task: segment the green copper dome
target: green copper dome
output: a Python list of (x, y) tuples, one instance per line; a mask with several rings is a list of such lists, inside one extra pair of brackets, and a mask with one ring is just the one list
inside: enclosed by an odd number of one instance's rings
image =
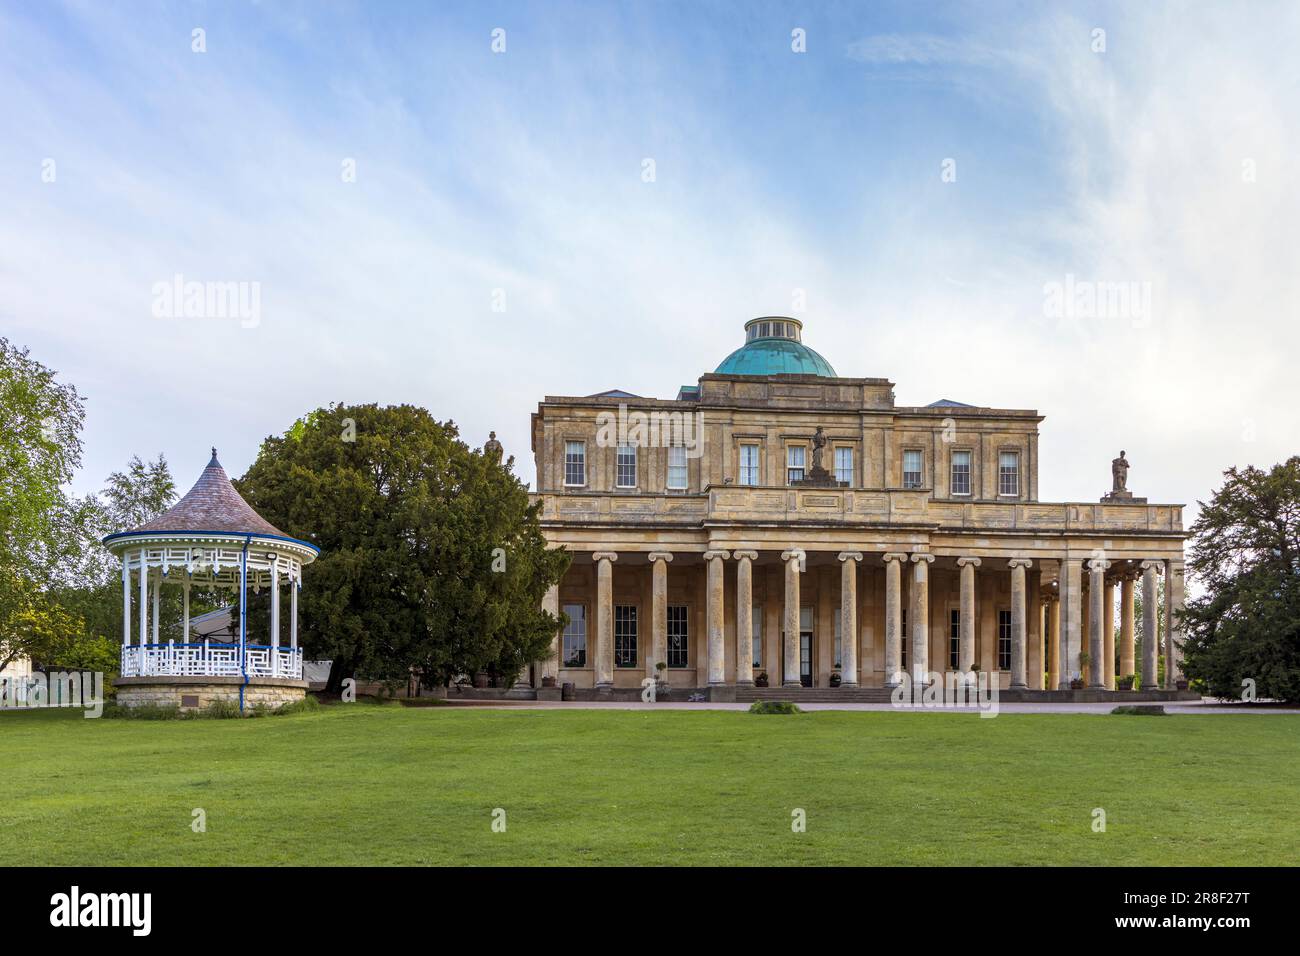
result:
[(825, 358), (801, 342), (802, 322), (786, 317), (768, 316), (751, 320), (746, 323), (746, 343), (724, 359), (714, 371), (718, 374), (763, 376), (789, 374), (837, 377), (837, 373)]

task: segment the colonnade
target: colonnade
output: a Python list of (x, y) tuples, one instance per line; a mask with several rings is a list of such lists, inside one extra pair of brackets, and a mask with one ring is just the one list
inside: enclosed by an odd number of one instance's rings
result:
[[(1175, 616), (1183, 603), (1183, 564), (1174, 559), (1115, 562), (1102, 558), (1051, 557), (1044, 559), (1058, 570), (1056, 592), (1035, 603), (1043, 649), (1028, 647), (1030, 606), (1027, 573), (1039, 558), (961, 555), (956, 558), (960, 581), (958, 671), (969, 676), (974, 673), (977, 617), (977, 570), (1010, 572), (1010, 688), (1040, 689), (1041, 679), (1030, 680), (1029, 666), (1047, 674), (1047, 689), (1069, 690), (1076, 679), (1093, 689), (1116, 689), (1115, 668), (1100, 663), (1115, 660), (1112, 607), (1115, 583), (1121, 591), (1119, 674), (1137, 674), (1139, 689), (1157, 689), (1158, 575), (1166, 575), (1166, 670), (1164, 686), (1172, 689), (1181, 675), (1180, 629)], [(753, 684), (750, 650), (754, 569), (758, 551), (711, 549), (702, 553), (706, 574), (704, 672), (709, 686)], [(884, 685), (894, 687), (903, 680), (903, 646), (908, 641), (907, 675), (914, 682), (925, 682), (933, 669), (929, 658), (932, 630), (929, 595), (930, 567), (937, 555), (924, 551), (886, 551), (878, 557), (884, 564)], [(594, 623), (594, 676), (597, 689), (614, 685), (614, 624), (613, 569), (618, 553), (598, 550), (590, 555), (596, 568)], [(809, 553), (796, 545), (779, 552), (784, 568), (782, 671), (785, 686), (800, 685), (800, 581)], [(840, 609), (842, 634), (854, 636), (841, 642), (841, 687), (859, 684), (858, 575), (865, 553), (846, 549), (835, 554), (840, 564)], [(651, 568), (650, 653), (645, 656), (646, 677), (656, 677), (656, 663), (666, 660), (669, 551), (647, 553)], [(728, 562), (735, 563), (734, 672), (726, 670), (725, 583)], [(1142, 659), (1135, 672), (1135, 584), (1140, 573), (1142, 584)], [(551, 658), (541, 664), (542, 677), (557, 677), (560, 645), (557, 635)], [(905, 635), (902, 595), (903, 574), (910, 574), (907, 628)], [(558, 616), (560, 606), (558, 586), (545, 596), (544, 607)], [(1083, 604), (1083, 574), (1089, 579), (1089, 604)]]

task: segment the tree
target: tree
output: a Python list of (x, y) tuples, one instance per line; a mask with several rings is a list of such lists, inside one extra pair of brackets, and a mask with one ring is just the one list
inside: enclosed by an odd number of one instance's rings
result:
[(1295, 456), (1267, 471), (1250, 466), (1225, 472), (1225, 482), (1208, 505), (1201, 503), (1201, 512), (1191, 529), (1194, 539), (1187, 567), (1205, 592), (1187, 603), (1183, 618), (1186, 633), (1184, 669), (1189, 678), (1202, 682), (1212, 695), (1227, 698), (1241, 696), (1245, 680), (1254, 680), (1257, 696), (1300, 701), (1300, 456)]
[(503, 678), (513, 677), (526, 662), (546, 655), (559, 621), (540, 607), (544, 592), (561, 578), (570, 558), (562, 551), (548, 550), (525, 488), (511, 472), (513, 459), (502, 462), (464, 445), (453, 422), (438, 422), (424, 409), (408, 405), (382, 407), (371, 404), (320, 408), (296, 422), (282, 437), (267, 437), (252, 468), (235, 484), (252, 506), (284, 532), (319, 545), (323, 552), (307, 572), (300, 601), (300, 639), (310, 654), (334, 660), (328, 687), (336, 691), (345, 677), (404, 682), (415, 668), (426, 686), (449, 681), (459, 674), (488, 670)]
[(56, 381), (55, 373), (4, 338), (0, 338), (0, 491), (0, 669), (22, 656), (27, 656), (60, 617), (42, 604), (42, 593), (75, 549), (88, 515), (87, 509), (67, 496), (62, 489), (80, 463), (82, 445), (79, 435), (84, 417), (83, 402), (73, 386)]

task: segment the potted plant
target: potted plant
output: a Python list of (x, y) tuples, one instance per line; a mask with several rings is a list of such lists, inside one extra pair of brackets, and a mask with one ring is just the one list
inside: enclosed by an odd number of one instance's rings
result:
[(834, 688), (841, 686), (842, 678), (840, 671), (837, 670), (832, 672), (829, 678), (829, 686)]
[(666, 673), (667, 664), (662, 660), (655, 663), (656, 675), (656, 696), (667, 697), (670, 691), (670, 686), (667, 680)]
[(1118, 690), (1128, 691), (1132, 690), (1134, 684), (1137, 676), (1133, 674), (1127, 674), (1118, 678), (1116, 685)]
[(755, 687), (762, 688), (767, 688), (769, 685), (769, 676), (766, 671), (761, 671), (759, 675), (755, 678), (754, 683)]

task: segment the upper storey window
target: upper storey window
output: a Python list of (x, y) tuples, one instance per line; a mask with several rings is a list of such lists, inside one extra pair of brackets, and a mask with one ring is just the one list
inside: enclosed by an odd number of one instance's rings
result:
[(617, 451), (616, 472), (616, 486), (622, 488), (632, 488), (636, 486), (636, 446), (619, 446)]
[(922, 451), (914, 449), (903, 451), (903, 488), (920, 488), (922, 484)]
[(585, 468), (585, 442), (579, 441), (566, 441), (565, 446), (565, 461), (564, 484), (568, 486), (582, 486), (586, 485)]
[(971, 494), (971, 451), (952, 451), (951, 495), (967, 496)]
[(759, 484), (759, 446), (755, 444), (742, 444), (740, 448), (740, 459), (739, 484), (744, 485), (755, 486)]
[(787, 454), (787, 480), (789, 484), (803, 479), (805, 475), (805, 456), (806, 450), (804, 446), (789, 446)]
[(682, 490), (687, 489), (688, 479), (687, 455), (685, 446), (676, 445), (668, 447), (667, 488), (671, 490)]
[(1019, 496), (1019, 453), (1014, 451), (1001, 452), (999, 456), (999, 496), (1015, 497)]
[(839, 482), (851, 484), (853, 480), (853, 448), (840, 446), (834, 449), (835, 478)]

